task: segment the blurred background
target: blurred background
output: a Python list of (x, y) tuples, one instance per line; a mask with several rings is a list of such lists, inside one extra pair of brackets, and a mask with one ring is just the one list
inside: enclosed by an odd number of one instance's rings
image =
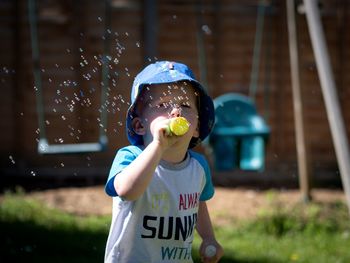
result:
[[(0, 0), (0, 48), (0, 146), (0, 262), (102, 262), (111, 219), (112, 201), (103, 190), (116, 151), (127, 144), (125, 122), (125, 113), (129, 105), (131, 87), (135, 76), (147, 64), (161, 60), (178, 61), (189, 65), (215, 101), (216, 121), (212, 135), (195, 149), (208, 157), (217, 194), (208, 203), (217, 238), (225, 248), (225, 255), (220, 262), (267, 263), (294, 262), (350, 262), (350, 229), (349, 218), (350, 196), (350, 163), (348, 138), (350, 134), (350, 62), (350, 2), (346, 0), (299, 1), (287, 0), (99, 0)], [(200, 239), (196, 234), (193, 245), (193, 262), (200, 262), (198, 251)], [(316, 51), (316, 44), (324, 44), (325, 49)]]
[[(125, 112), (128, 107), (130, 88), (136, 74), (147, 64), (159, 60), (179, 61), (189, 65), (214, 99), (231, 92), (243, 95), (253, 102), (258, 114), (269, 128), (269, 135), (264, 140), (262, 159), (264, 166), (259, 169), (246, 170), (235, 167), (223, 171), (217, 168), (213, 147), (208, 143), (197, 148), (207, 156), (212, 165), (214, 182), (218, 185), (230, 186), (247, 185), (297, 187), (298, 183), (298, 163), (292, 89), (286, 1), (218, 1), (204, 0), (176, 1), (148, 0), (72, 1), (68, 0), (12, 1), (3, 0), (0, 4), (0, 29), (2, 33), (0, 61), (1, 109), (1, 185), (9, 187), (20, 184), (26, 187), (54, 187), (64, 185), (90, 185), (104, 183), (114, 156), (119, 148), (127, 144), (125, 129)], [(300, 90), (302, 100), (305, 143), (308, 154), (309, 181), (315, 186), (330, 186), (339, 187), (341, 183), (338, 166), (303, 5), (300, 1), (296, 1), (294, 8), (299, 62)], [(349, 0), (329, 1), (325, 0), (318, 3), (336, 85), (347, 134), (350, 134), (349, 74), (350, 46), (349, 27)]]

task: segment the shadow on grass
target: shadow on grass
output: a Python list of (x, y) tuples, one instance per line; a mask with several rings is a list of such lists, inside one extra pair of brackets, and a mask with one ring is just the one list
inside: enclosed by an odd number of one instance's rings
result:
[(73, 262), (78, 263), (83, 262), (87, 263), (92, 262), (103, 262), (104, 251), (107, 234), (103, 231), (98, 232), (90, 231), (84, 231), (77, 229), (70, 229), (58, 228), (50, 229), (38, 225), (32, 222), (27, 221), (25, 222), (0, 222), (0, 234), (1, 238), (0, 257), (0, 262), (34, 262), (38, 263), (45, 262), (64, 262), (68, 263)]
[[(41, 262), (59, 263), (63, 262), (68, 263), (92, 263), (103, 262), (104, 250), (108, 232), (102, 230), (94, 231), (82, 230), (56, 226), (52, 229), (37, 224), (31, 221), (15, 221), (13, 222), (0, 222), (0, 234), (1, 238), (0, 255), (0, 261), (5, 263), (10, 262), (43, 263)], [(243, 259), (229, 257), (225, 256), (220, 262), (225, 263), (278, 263), (269, 259)], [(201, 262), (198, 257), (198, 253), (194, 254), (194, 262)]]
[[(221, 261), (220, 259), (220, 263), (279, 263), (270, 259), (244, 259), (226, 258), (224, 257)], [(201, 262), (199, 261), (194, 261), (197, 262)]]
[[(280, 261), (277, 261), (270, 258), (257, 258), (240, 258), (230, 255), (231, 256), (224, 255), (224, 256), (220, 261), (220, 263), (280, 263)], [(196, 253), (193, 256), (194, 263), (200, 263), (201, 261), (199, 258), (198, 253)]]

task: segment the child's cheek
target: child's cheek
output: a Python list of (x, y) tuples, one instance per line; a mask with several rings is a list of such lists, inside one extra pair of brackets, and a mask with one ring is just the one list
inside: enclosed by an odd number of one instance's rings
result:
[(186, 114), (185, 116), (185, 113), (183, 117), (185, 117), (191, 124), (192, 125), (196, 125), (198, 122), (198, 114), (196, 113), (190, 113)]

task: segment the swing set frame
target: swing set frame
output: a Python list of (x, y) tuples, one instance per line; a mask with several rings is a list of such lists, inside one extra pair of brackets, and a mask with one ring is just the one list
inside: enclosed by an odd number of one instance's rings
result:
[[(36, 108), (38, 116), (38, 124), (40, 132), (39, 134), (38, 151), (39, 154), (68, 154), (81, 153), (100, 152), (106, 150), (108, 141), (105, 130), (107, 122), (107, 112), (101, 108), (100, 115), (101, 125), (99, 129), (99, 138), (97, 142), (85, 143), (61, 144), (50, 144), (46, 136), (46, 129), (44, 119), (45, 114), (44, 110), (43, 89), (41, 72), (40, 67), (40, 53), (38, 35), (38, 24), (36, 0), (28, 0), (28, 15), (30, 28), (31, 44), (32, 52), (33, 70), (34, 82), (36, 89)], [(107, 90), (109, 85), (108, 72), (109, 74), (108, 65), (108, 55), (110, 48), (110, 37), (107, 31), (111, 23), (110, 7), (111, 5), (110, 0), (105, 0), (105, 20), (103, 61), (102, 66), (101, 99), (101, 106), (105, 103), (107, 96)]]

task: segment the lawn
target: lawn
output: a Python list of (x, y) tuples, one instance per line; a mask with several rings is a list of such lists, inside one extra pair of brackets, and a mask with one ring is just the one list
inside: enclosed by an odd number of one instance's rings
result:
[[(259, 212), (259, 216), (250, 220), (238, 220), (228, 218), (225, 224), (215, 225), (218, 240), (224, 245), (225, 255), (221, 262), (249, 262), (256, 263), (269, 262), (273, 263), (282, 262), (345, 262), (350, 262), (350, 222), (346, 205), (340, 201), (327, 204), (311, 203), (307, 205), (300, 204), (288, 209), (273, 202), (269, 208)], [(68, 262), (103, 262), (104, 248), (110, 224), (110, 216), (78, 216), (47, 207), (38, 201), (24, 198), (22, 194), (6, 194), (2, 199), (0, 205), (0, 234), (2, 243), (0, 247), (0, 262)], [(199, 240), (196, 235), (193, 254), (195, 262), (199, 262), (198, 253)]]

